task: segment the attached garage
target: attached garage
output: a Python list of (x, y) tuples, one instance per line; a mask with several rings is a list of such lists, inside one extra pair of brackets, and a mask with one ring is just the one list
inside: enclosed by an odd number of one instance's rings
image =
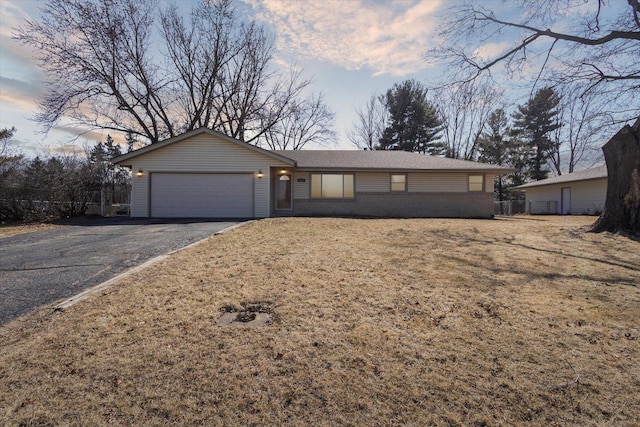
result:
[(253, 174), (215, 173), (152, 173), (150, 184), (150, 216), (158, 218), (186, 218), (190, 217), (203, 218), (249, 218), (254, 216), (254, 179)]
[(155, 143), (113, 159), (120, 164), (130, 167), (132, 172), (131, 217), (143, 218), (262, 218), (270, 216), (271, 203), (270, 178), (271, 171), (292, 167), (296, 162), (276, 153), (242, 142), (206, 128), (200, 128), (161, 142)]

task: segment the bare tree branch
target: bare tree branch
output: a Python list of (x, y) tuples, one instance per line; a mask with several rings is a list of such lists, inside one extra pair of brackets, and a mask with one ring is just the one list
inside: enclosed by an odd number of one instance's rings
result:
[(491, 113), (497, 106), (500, 101), (500, 96), (498, 91), (491, 80), (475, 80), (435, 90), (435, 98), (440, 115), (444, 121), (443, 139), (447, 146), (447, 157), (469, 160), (476, 160), (478, 153), (478, 142)]
[[(634, 119), (640, 113), (640, 105), (636, 94), (640, 87), (640, 14), (639, 0), (627, 0), (629, 8), (621, 8), (599, 0), (588, 1), (577, 11), (572, 3), (559, 0), (545, 0), (544, 3), (520, 1), (509, 11), (488, 10), (474, 3), (453, 7), (448, 10), (439, 35), (444, 43), (426, 53), (428, 58), (444, 61), (450, 71), (447, 82), (453, 85), (470, 82), (484, 76), (515, 79), (518, 83), (531, 82), (533, 92), (540, 82), (547, 86), (580, 83), (584, 93), (597, 91), (603, 104), (608, 104), (611, 112), (624, 116), (623, 122)], [(519, 13), (519, 18), (503, 19), (497, 15), (510, 12)], [(623, 113), (630, 109), (632, 114)], [(564, 28), (559, 31), (553, 28)]]
[(276, 150), (300, 150), (310, 143), (325, 144), (331, 141), (335, 135), (333, 128), (334, 113), (329, 110), (324, 101), (324, 97), (321, 93), (320, 95), (313, 95), (299, 103), (291, 104), (290, 110), (280, 122), (270, 128), (264, 135), (264, 139), (268, 148)]
[(357, 108), (356, 111), (357, 118), (351, 129), (347, 135), (351, 143), (361, 150), (374, 150), (379, 141), (382, 136), (382, 132), (386, 128), (388, 119), (388, 114), (379, 96), (374, 93), (363, 108)]
[(174, 5), (161, 10), (157, 0), (48, 0), (43, 4), (41, 21), (29, 20), (14, 34), (16, 39), (35, 48), (41, 66), (49, 77), (48, 92), (40, 103), (40, 112), (33, 118), (42, 125), (45, 132), (62, 123), (132, 133), (151, 143), (203, 126), (214, 129), (247, 142), (258, 143), (265, 133), (292, 112), (291, 105), (312, 107), (298, 100), (302, 92), (310, 83), (297, 72), (288, 75), (276, 72), (272, 65), (275, 42), (273, 36), (254, 22), (241, 22), (235, 13), (231, 0), (201, 0), (193, 10), (189, 19), (184, 19)]

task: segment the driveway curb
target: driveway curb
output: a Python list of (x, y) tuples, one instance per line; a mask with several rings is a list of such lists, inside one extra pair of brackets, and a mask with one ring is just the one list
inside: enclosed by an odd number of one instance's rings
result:
[(145, 269), (163, 260), (176, 253), (201, 244), (214, 237), (225, 233), (241, 226), (254, 222), (256, 220), (251, 220), (233, 225), (217, 232), (212, 235), (181, 248), (176, 249), (148, 260), (141, 264), (123, 272), (108, 280), (81, 292), (61, 302), (53, 307), (53, 311), (62, 311), (91, 296), (107, 289), (123, 279), (129, 276)]

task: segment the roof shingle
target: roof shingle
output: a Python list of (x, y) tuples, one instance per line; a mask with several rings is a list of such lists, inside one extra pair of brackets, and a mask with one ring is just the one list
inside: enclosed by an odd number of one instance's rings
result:
[(524, 189), (548, 185), (571, 182), (595, 179), (606, 178), (607, 176), (607, 168), (605, 164), (601, 166), (580, 171), (532, 182), (515, 187), (512, 189)]
[(273, 152), (296, 161), (298, 169), (331, 170), (383, 170), (406, 171), (412, 170), (431, 171), (458, 171), (462, 170), (505, 173), (513, 172), (513, 169), (489, 164), (455, 159), (431, 156), (403, 151), (377, 151), (333, 150), (277, 150)]

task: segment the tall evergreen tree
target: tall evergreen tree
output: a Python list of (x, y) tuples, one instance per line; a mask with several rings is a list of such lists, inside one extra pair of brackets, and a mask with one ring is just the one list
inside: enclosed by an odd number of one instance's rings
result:
[(135, 148), (135, 146), (138, 141), (136, 136), (133, 132), (129, 131), (125, 133), (125, 139), (127, 147), (127, 152), (132, 152)]
[(128, 179), (128, 174), (122, 167), (111, 163), (111, 159), (121, 155), (122, 153), (120, 146), (115, 143), (111, 135), (107, 135), (105, 143), (99, 142), (88, 152), (88, 160), (92, 172), (91, 189), (96, 191), (103, 187), (113, 187), (117, 184), (125, 183)]
[(523, 105), (519, 106), (517, 110), (513, 115), (513, 133), (527, 145), (531, 152), (527, 165), (527, 177), (535, 181), (547, 178), (549, 171), (547, 167), (547, 162), (553, 154), (555, 146), (551, 133), (562, 125), (558, 122), (558, 106), (561, 98), (550, 86), (541, 89)]
[[(492, 111), (487, 120), (487, 124), (488, 130), (482, 133), (479, 139), (479, 160), (485, 162), (501, 166), (512, 166), (512, 161), (517, 153), (517, 140), (508, 138), (509, 131), (508, 124), (508, 118), (504, 110), (502, 108)], [(505, 194), (506, 188), (505, 183), (506, 177), (499, 175), (496, 179), (496, 195), (498, 200), (505, 200)]]
[(376, 149), (385, 150), (399, 150), (436, 155), (443, 155), (447, 147), (439, 140), (439, 134), (443, 128), (443, 121), (439, 116), (435, 107), (427, 98), (427, 89), (421, 84), (414, 80), (406, 80), (401, 83), (397, 83), (382, 96), (382, 100), (389, 114), (389, 123), (383, 132)]

